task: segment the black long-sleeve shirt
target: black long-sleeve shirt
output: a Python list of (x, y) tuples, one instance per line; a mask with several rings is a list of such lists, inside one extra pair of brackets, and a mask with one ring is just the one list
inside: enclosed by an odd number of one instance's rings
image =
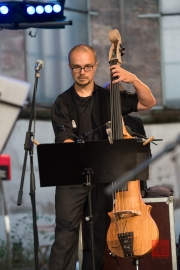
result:
[[(84, 139), (91, 140), (107, 139), (106, 129), (104, 128), (98, 128), (102, 126), (106, 123), (111, 120), (110, 109), (110, 91), (95, 84), (94, 89), (92, 96), (86, 97), (80, 97), (76, 92), (73, 86), (58, 96), (54, 104), (53, 104), (51, 113), (52, 123), (55, 135), (55, 142), (62, 142), (66, 139), (76, 140), (72, 133), (79, 137), (83, 136), (93, 129), (99, 129), (91, 133)], [(125, 91), (121, 91), (121, 99), (122, 115), (128, 114), (134, 111), (137, 111), (138, 98), (136, 93), (132, 93)]]

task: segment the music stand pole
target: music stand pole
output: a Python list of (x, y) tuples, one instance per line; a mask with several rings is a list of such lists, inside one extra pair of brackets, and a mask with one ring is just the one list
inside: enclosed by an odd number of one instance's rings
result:
[(89, 221), (89, 227), (91, 239), (91, 244), (92, 260), (93, 270), (95, 270), (95, 256), (94, 239), (94, 228), (93, 223), (92, 206), (92, 202), (91, 195), (92, 189), (91, 180), (91, 176), (93, 173), (92, 169), (88, 168), (86, 170), (85, 168), (83, 174), (85, 174), (86, 178), (86, 183), (83, 184), (83, 186), (86, 186), (88, 190), (88, 204), (89, 216), (85, 217), (85, 219), (88, 223)]

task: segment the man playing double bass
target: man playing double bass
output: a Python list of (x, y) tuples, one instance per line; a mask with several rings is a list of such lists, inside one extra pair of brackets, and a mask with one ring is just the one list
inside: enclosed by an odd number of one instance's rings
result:
[[(110, 97), (109, 90), (96, 85), (94, 81), (94, 77), (98, 64), (95, 50), (88, 45), (81, 44), (72, 48), (69, 54), (69, 67), (75, 83), (67, 90), (58, 96), (52, 107), (52, 123), (55, 135), (55, 142), (73, 143), (76, 140), (72, 133), (80, 138), (90, 131), (96, 129), (95, 131), (88, 134), (88, 136), (84, 137), (84, 141), (108, 139), (105, 127), (97, 129), (110, 121)], [(55, 197), (56, 219), (55, 240), (52, 246), (50, 257), (49, 270), (74, 270), (76, 265), (78, 248), (79, 225), (82, 218), (82, 213), (86, 216), (87, 208), (87, 200), (88, 192), (87, 187), (80, 185), (69, 185), (65, 186), (57, 186)], [(121, 92), (122, 115), (141, 110), (145, 110), (149, 109), (155, 105), (156, 101), (149, 88), (133, 74), (125, 70), (118, 65), (112, 65), (110, 68), (112, 76), (118, 78), (112, 83), (124, 82), (132, 84), (136, 92), (130, 93), (125, 91)], [(109, 225), (108, 212), (112, 210), (112, 206), (104, 193), (104, 184), (97, 184), (92, 186), (92, 204), (94, 229), (95, 251), (95, 260), (96, 270), (102, 269), (107, 230)], [(85, 229), (83, 237), (84, 241), (84, 245), (82, 270), (93, 270), (92, 265), (91, 250), (88, 248), (90, 239), (89, 231)], [(102, 223), (96, 222), (97, 217), (101, 217)], [(64, 129), (60, 128), (64, 125)]]

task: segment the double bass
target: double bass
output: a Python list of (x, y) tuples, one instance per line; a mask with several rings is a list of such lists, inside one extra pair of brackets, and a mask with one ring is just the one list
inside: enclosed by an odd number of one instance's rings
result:
[[(126, 182), (126, 187), (121, 187), (121, 189), (115, 192), (113, 202), (113, 211), (109, 213), (111, 219), (111, 223), (107, 235), (107, 244), (110, 251), (115, 255), (124, 258), (138, 258), (152, 251), (158, 243), (159, 235), (159, 231), (157, 226), (150, 214), (152, 206), (144, 204), (141, 194), (140, 187), (140, 179)], [(121, 105), (119, 83), (115, 84), (111, 84), (113, 79), (111, 75), (110, 98), (111, 102), (111, 119), (112, 139), (132, 139), (132, 136), (127, 131), (124, 124), (121, 109)], [(109, 53), (109, 61), (110, 65), (118, 64), (122, 65), (121, 57), (123, 54), (124, 48), (123, 48), (120, 34), (118, 30), (114, 29), (109, 32), (109, 37), (112, 44)], [(142, 143), (141, 141), (136, 143)]]

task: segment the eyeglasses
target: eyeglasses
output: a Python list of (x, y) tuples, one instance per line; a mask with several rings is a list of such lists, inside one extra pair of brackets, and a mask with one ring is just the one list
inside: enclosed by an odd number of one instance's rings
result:
[(80, 70), (84, 69), (85, 73), (86, 72), (92, 71), (92, 70), (96, 63), (93, 65), (87, 65), (83, 67), (72, 67), (70, 66), (72, 70), (74, 73), (78, 73), (82, 71)]

